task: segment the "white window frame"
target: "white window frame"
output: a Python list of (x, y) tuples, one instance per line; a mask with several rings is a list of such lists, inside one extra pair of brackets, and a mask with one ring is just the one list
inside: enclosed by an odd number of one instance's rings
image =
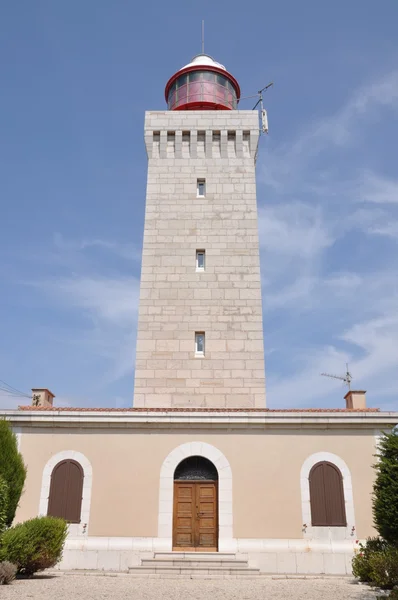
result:
[[(350, 471), (346, 463), (338, 456), (332, 453), (323, 451), (310, 455), (304, 462), (301, 469), (300, 478), (302, 509), (303, 531), (303, 537), (309, 539), (354, 540), (357, 538), (353, 495), (352, 480)], [(336, 526), (312, 526), (311, 519), (311, 509), (310, 496), (309, 477), (312, 467), (318, 463), (325, 461), (331, 463), (338, 468), (342, 476), (347, 525), (346, 527)]]
[[(203, 178), (198, 178), (197, 181), (197, 196), (198, 198), (202, 198), (206, 196), (206, 180)], [(203, 193), (200, 193), (200, 189), (203, 184)]]
[[(200, 357), (205, 355), (205, 332), (201, 331), (197, 332), (195, 332), (195, 355)], [(198, 340), (199, 336), (203, 336), (203, 350), (198, 350)]]
[[(196, 250), (196, 271), (201, 272), (202, 272), (205, 270), (205, 266), (206, 256), (205, 250)], [(199, 263), (199, 255), (203, 255), (203, 266), (200, 266)]]
[(81, 452), (70, 450), (66, 450), (53, 455), (46, 464), (43, 471), (42, 482), (39, 505), (39, 516), (46, 516), (48, 511), (49, 495), (50, 490), (52, 473), (57, 464), (65, 460), (73, 460), (79, 463), (83, 470), (84, 477), (83, 482), (81, 513), (81, 522), (78, 524), (69, 524), (68, 529), (68, 538), (74, 538), (87, 537), (89, 528), (92, 482), (93, 477), (91, 464), (87, 458)]

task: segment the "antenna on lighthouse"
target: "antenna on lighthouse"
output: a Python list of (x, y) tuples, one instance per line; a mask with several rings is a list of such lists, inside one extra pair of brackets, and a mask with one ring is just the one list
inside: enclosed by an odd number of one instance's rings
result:
[(339, 376), (331, 374), (325, 373), (321, 373), (321, 376), (324, 376), (336, 379), (343, 381), (347, 385), (349, 390), (351, 389), (351, 385), (352, 377), (351, 373), (349, 372), (348, 363), (346, 365), (346, 372), (345, 376)]
[(258, 100), (253, 109), (254, 111), (259, 104), (260, 106), (261, 129), (261, 133), (268, 133), (268, 119), (267, 112), (264, 108), (263, 103), (263, 92), (268, 90), (272, 85), (273, 87), (273, 82), (271, 82), (265, 86), (257, 92)]
[(202, 54), (204, 54), (204, 20), (202, 20)]

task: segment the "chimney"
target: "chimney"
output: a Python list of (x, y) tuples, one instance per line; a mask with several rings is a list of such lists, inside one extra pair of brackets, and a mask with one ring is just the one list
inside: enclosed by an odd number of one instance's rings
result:
[(345, 395), (346, 405), (346, 409), (366, 409), (366, 391), (355, 391), (351, 390)]
[(55, 396), (51, 391), (46, 388), (32, 388), (32, 406), (39, 407), (53, 407), (53, 400)]

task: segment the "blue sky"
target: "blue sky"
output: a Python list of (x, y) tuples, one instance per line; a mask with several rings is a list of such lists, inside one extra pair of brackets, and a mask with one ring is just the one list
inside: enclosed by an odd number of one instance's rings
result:
[[(368, 390), (368, 405), (398, 410), (398, 186), (397, 163), (398, 111), (398, 5), (396, 0), (274, 1), (253, 0), (249, 4), (220, 0), (194, 2), (178, 1), (137, 3), (131, 0), (70, 0), (61, 3), (50, 0), (4, 0), (0, 7), (0, 190), (1, 214), (0, 259), (0, 379), (28, 393), (31, 387), (50, 387), (59, 405), (102, 406), (131, 406), (133, 396), (134, 358), (146, 176), (146, 156), (143, 141), (144, 110), (165, 109), (163, 90), (168, 78), (201, 50), (201, 19), (206, 21), (206, 51), (224, 64), (240, 83), (244, 97), (273, 80), (275, 86), (265, 95), (271, 133), (262, 137), (257, 167), (268, 407), (343, 407), (344, 384), (319, 376), (324, 371), (343, 375), (348, 360), (354, 378), (353, 387)], [(28, 400), (2, 395), (0, 407), (11, 408)], [(240, 108), (252, 108), (253, 100), (245, 100)]]

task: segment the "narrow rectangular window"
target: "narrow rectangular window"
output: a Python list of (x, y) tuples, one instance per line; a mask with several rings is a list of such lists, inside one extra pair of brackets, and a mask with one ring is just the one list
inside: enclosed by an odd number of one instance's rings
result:
[(196, 270), (199, 271), (204, 271), (205, 269), (205, 250), (197, 250), (196, 253)]
[(203, 332), (196, 332), (195, 335), (195, 354), (199, 356), (204, 356), (205, 350), (205, 333)]
[(205, 179), (197, 179), (197, 197), (204, 197), (206, 193), (206, 183)]

